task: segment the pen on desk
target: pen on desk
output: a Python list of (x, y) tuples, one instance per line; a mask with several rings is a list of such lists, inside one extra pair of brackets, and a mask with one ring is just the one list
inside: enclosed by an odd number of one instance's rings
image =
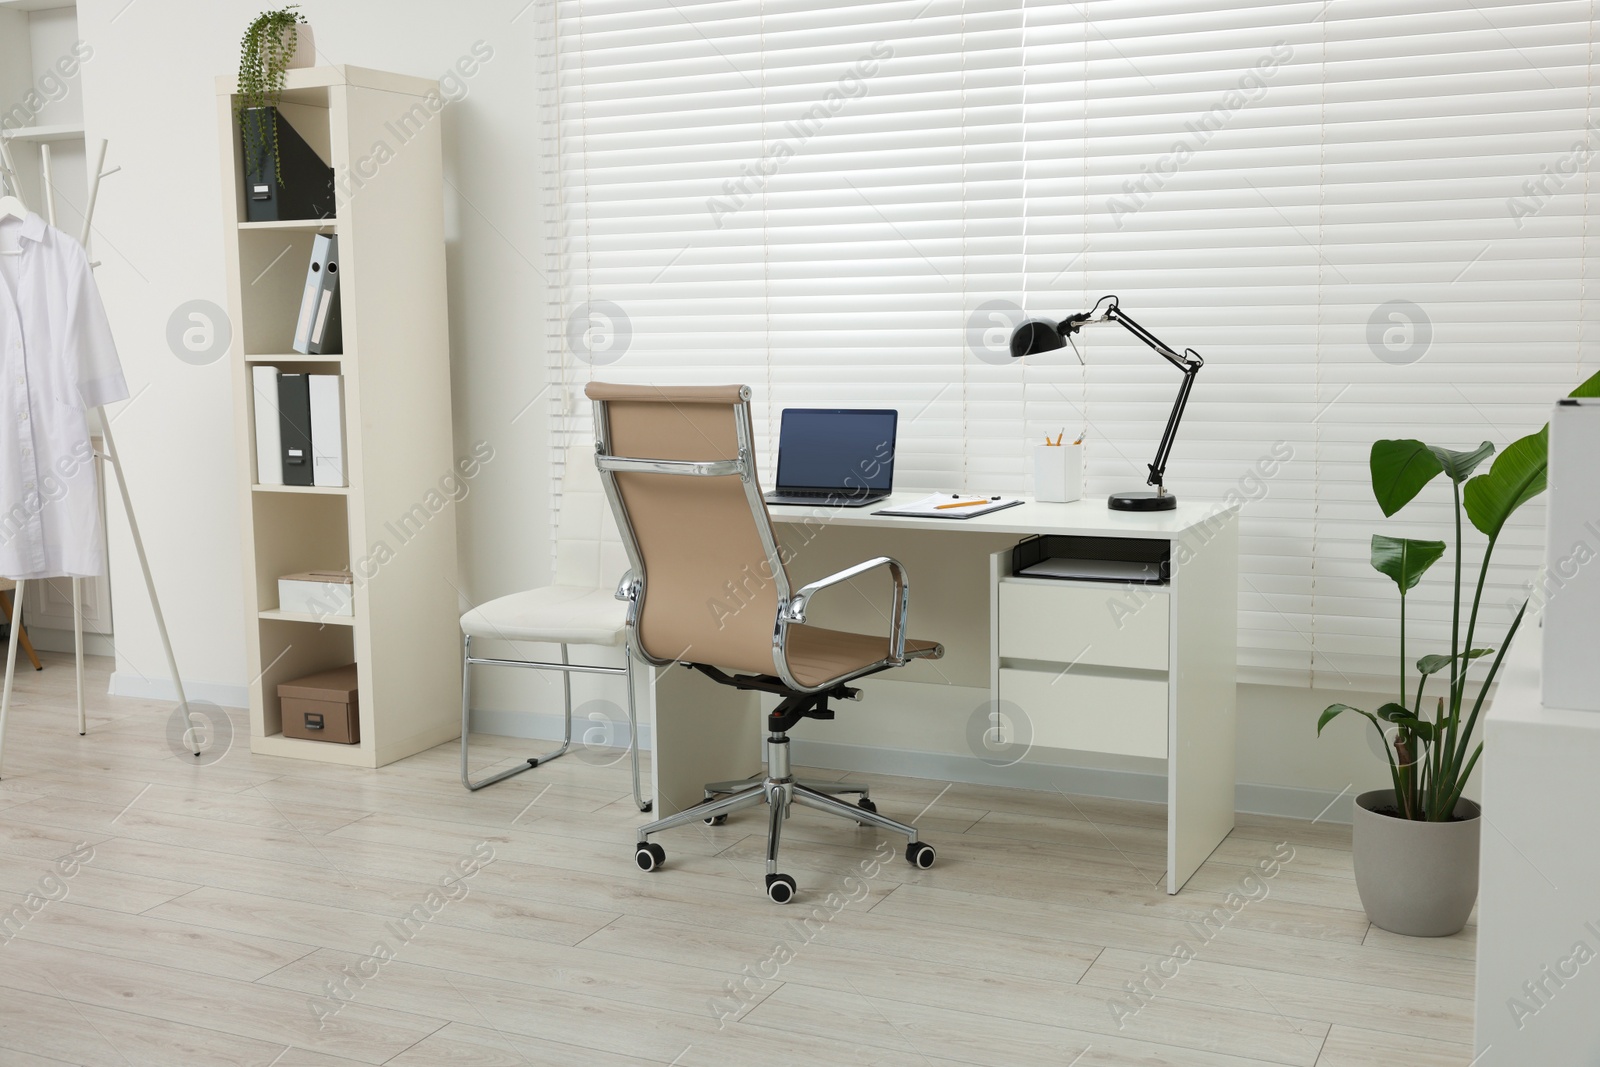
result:
[(995, 496), (991, 498), (956, 502), (944, 504), (936, 505), (934, 510), (942, 510), (987, 504), (999, 500), (1000, 496)]

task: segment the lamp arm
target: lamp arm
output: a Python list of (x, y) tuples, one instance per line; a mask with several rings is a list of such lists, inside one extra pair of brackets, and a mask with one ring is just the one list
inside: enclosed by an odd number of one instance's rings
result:
[(1167, 346), (1134, 320), (1122, 312), (1116, 298), (1112, 296), (1103, 317), (1115, 321), (1184, 373), (1184, 378), (1160, 441), (1154, 461), (1148, 465), (1150, 475), (1146, 482), (1164, 493), (1164, 474), (1178, 427), (1185, 409), (1196, 375), (1204, 364), (1204, 359), (1191, 349), (1181, 354)]
[(1184, 361), (1184, 378), (1161, 439), (1154, 461), (1149, 466), (1150, 474), (1147, 483), (1164, 492), (1164, 474), (1180, 420), (1183, 414), (1196, 376), (1203, 363), (1197, 356), (1194, 360)]
[[(1120, 310), (1120, 306), (1113, 300), (1105, 314), (1105, 318), (1115, 321), (1179, 369), (1187, 374), (1190, 363), (1190, 359), (1176, 352), (1151, 334), (1143, 327)], [(1203, 362), (1197, 354), (1190, 350), (1188, 354), (1190, 358)]]

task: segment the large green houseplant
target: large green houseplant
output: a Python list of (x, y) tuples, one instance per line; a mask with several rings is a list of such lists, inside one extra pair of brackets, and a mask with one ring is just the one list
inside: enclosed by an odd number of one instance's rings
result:
[[(1393, 789), (1368, 792), (1357, 798), (1355, 844), (1357, 884), (1370, 919), (1387, 930), (1431, 936), (1453, 933), (1462, 927), (1476, 898), (1478, 808), (1461, 796), (1483, 752), (1475, 731), (1487, 694), (1526, 610), (1525, 602), (1497, 647), (1480, 646), (1478, 627), (1483, 595), (1496, 544), (1510, 516), (1546, 487), (1548, 426), (1507, 446), (1484, 473), (1474, 473), (1496, 450), (1488, 441), (1469, 451), (1456, 451), (1411, 439), (1378, 441), (1371, 447), (1370, 466), (1373, 494), (1385, 517), (1393, 516), (1442, 473), (1449, 480), (1454, 508), (1453, 594), (1449, 649), (1407, 662), (1406, 596), (1449, 549), (1444, 541), (1372, 535), (1371, 566), (1395, 582), (1400, 598), (1398, 698), (1370, 711), (1335, 702), (1321, 713), (1317, 733), (1346, 711), (1366, 718), (1381, 737)], [(1464, 625), (1464, 516), (1486, 540)], [(1447, 674), (1448, 692), (1425, 705), (1427, 685), (1434, 674)], [(1571, 393), (1576, 397), (1600, 397), (1599, 373)], [(1491, 664), (1472, 694), (1468, 681), (1475, 663), (1484, 658)], [(1432, 824), (1437, 830), (1417, 829), (1415, 824)]]

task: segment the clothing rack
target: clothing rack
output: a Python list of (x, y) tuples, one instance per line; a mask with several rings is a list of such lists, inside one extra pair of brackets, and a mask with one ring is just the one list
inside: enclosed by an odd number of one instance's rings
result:
[[(185, 720), (191, 724), (184, 735), (196, 758), (201, 754), (187, 700), (111, 428), (111, 421), (103, 407), (97, 408), (105, 452), (95, 449), (95, 460), (103, 466), (107, 461), (115, 471), (121, 498), (171, 676)], [(5, 730), (11, 697), (26, 580), (17, 579), (3, 686), (0, 690), (0, 762), (3, 762)], [(87, 735), (87, 724), (84, 689), (84, 659), (81, 578), (71, 578), (74, 617), (75, 665), (79, 736)], [(108, 143), (100, 139), (79, 240), (86, 252), (101, 181), (121, 168), (104, 169)], [(51, 160), (49, 144), (41, 144), (41, 171), (47, 221), (54, 227), (56, 220), (55, 196), (51, 178)], [(14, 163), (4, 138), (0, 138), (0, 184), (25, 203)], [(106, 526), (103, 499), (101, 505), (102, 529)]]

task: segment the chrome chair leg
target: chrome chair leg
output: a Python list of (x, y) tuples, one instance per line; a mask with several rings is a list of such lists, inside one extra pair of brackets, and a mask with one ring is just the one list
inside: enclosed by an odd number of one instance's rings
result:
[[(470, 652), (471, 635), (465, 635), (463, 641), (462, 680), (461, 781), (469, 791), (476, 791), (509, 778), (566, 754), (570, 748), (572, 737), (572, 721), (571, 672), (563, 669), (564, 707), (564, 739), (560, 748), (544, 756), (526, 758), (525, 763), (476, 782), (472, 781), (469, 771), (470, 723), (470, 678), (473, 662)], [(560, 645), (562, 666), (569, 666), (568, 647), (565, 643)]]
[[(566, 669), (561, 671), (562, 676), (564, 703), (564, 736), (562, 745), (555, 751), (536, 760), (536, 764), (548, 762), (566, 754), (570, 748), (572, 739), (572, 721), (573, 707), (571, 683), (572, 673)], [(561, 654), (561, 663), (564, 668), (570, 666), (568, 645), (562, 642), (559, 646)]]
[(790, 786), (781, 783), (768, 781), (765, 785), (767, 802), (769, 807), (769, 826), (766, 857), (766, 872), (769, 877), (779, 873), (777, 859), (783, 822), (788, 816)]
[(845, 795), (858, 794), (865, 798), (870, 797), (870, 788), (866, 786), (847, 782), (817, 782), (806, 780), (797, 780), (797, 784), (817, 792), (833, 795)]
[(462, 711), (460, 772), (463, 785), (470, 791), (475, 791), (531, 769), (537, 764), (538, 760), (530, 759), (523, 765), (517, 766), (476, 783), (471, 780), (469, 773), (470, 700), (471, 677), (470, 635), (465, 635), (463, 643), (462, 672)]
[(645, 844), (649, 835), (678, 826), (684, 825), (741, 808), (761, 804), (766, 798), (766, 783), (755, 784), (721, 799), (692, 807), (640, 827), (637, 832), (637, 840), (640, 845)]
[(910, 843), (918, 842), (918, 830), (913, 826), (899, 822), (870, 810), (846, 803), (833, 796), (802, 785), (795, 785), (793, 792), (793, 799), (803, 805), (837, 816), (905, 835)]

